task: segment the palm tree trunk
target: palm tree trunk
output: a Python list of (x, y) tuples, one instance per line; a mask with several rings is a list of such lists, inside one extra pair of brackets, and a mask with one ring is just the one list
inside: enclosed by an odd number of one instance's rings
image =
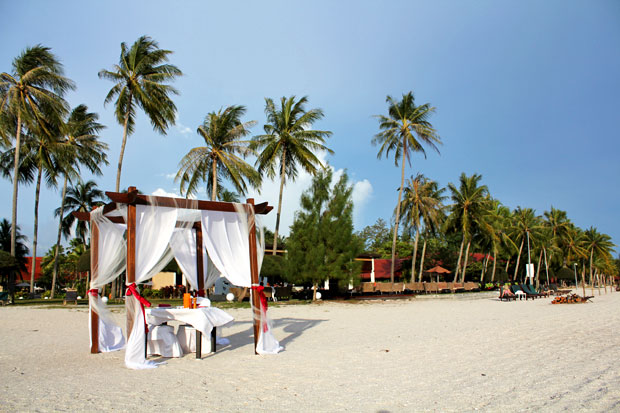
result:
[(514, 271), (513, 281), (515, 281), (517, 276), (520, 262), (520, 258), (522, 251), (524, 243), (524, 239), (522, 239), (522, 241), (520, 245), (519, 251), (516, 263), (515, 272)]
[(217, 193), (217, 162), (214, 158), (213, 162), (212, 171), (212, 190), (211, 199), (212, 201), (216, 201)]
[(21, 142), (20, 144), (21, 132), (21, 113), (18, 113), (17, 123), (16, 140), (14, 160), (13, 181), (12, 215), (11, 240), (10, 254), (15, 258), (16, 250), (16, 239), (17, 217), (17, 209), (18, 187), (18, 177), (20, 158), (20, 150)]
[(540, 269), (542, 261), (543, 250), (541, 249), (537, 266), (536, 277), (536, 288), (538, 289), (540, 285), (539, 277)]
[(276, 219), (276, 225), (274, 233), (273, 248), (272, 255), (276, 255), (277, 249), (277, 245), (279, 228), (280, 222), (282, 203), (283, 189), (285, 181), (285, 176), (286, 168), (285, 170), (286, 158), (286, 150), (284, 147), (281, 160), (281, 175), (280, 173), (281, 178), (279, 195), (278, 208)]
[(484, 275), (486, 272), (488, 262), (488, 258), (490, 254), (491, 253), (487, 253), (484, 258), (480, 277), (480, 281), (481, 285), (483, 283)]
[(459, 252), (459, 256), (457, 261), (457, 265), (455, 271), (453, 282), (457, 282), (459, 273), (460, 271), (460, 267), (462, 255), (464, 245), (465, 237), (463, 233), (463, 238), (461, 244)]
[(592, 248), (590, 256), (589, 264), (589, 268), (590, 282), (592, 285), (593, 287), (593, 258), (594, 248)]
[(463, 283), (465, 282), (465, 278), (468, 261), (469, 251), (471, 243), (471, 241), (468, 241), (467, 247), (466, 249), (464, 263), (462, 272), (461, 277), (461, 282)]
[[(56, 247), (54, 258), (53, 274), (52, 281), (52, 285), (50, 297), (52, 299), (54, 298), (56, 282), (58, 270), (58, 261), (60, 245), (61, 241), (62, 229), (62, 225), (64, 213), (64, 208), (67, 186), (68, 179), (66, 175), (64, 177), (64, 182), (61, 200), (60, 212), (59, 217), (59, 222), (57, 238)], [(88, 285), (87, 288), (88, 291)]]
[(494, 252), (493, 259), (494, 260), (492, 272), (491, 283), (494, 283), (495, 274), (496, 270), (497, 254), (497, 248), (494, 248)]
[[(421, 282), (422, 275), (423, 273), (423, 269), (425, 254), (425, 253), (427, 242), (425, 238), (423, 245), (423, 248), (421, 256), (420, 266), (419, 269), (418, 282)], [(413, 277), (412, 280), (413, 282)]]
[(509, 265), (511, 260), (509, 257), (506, 263), (505, 272), (508, 273)]
[[(122, 166), (122, 163), (124, 155), (125, 148), (127, 140), (128, 129), (129, 113), (129, 108), (126, 114), (125, 118), (123, 130), (123, 136), (120, 154), (119, 153), (119, 158), (117, 171), (116, 186), (116, 192), (119, 192)], [(130, 108), (132, 104), (132, 94), (133, 93), (129, 92), (128, 104), (127, 107)]]
[(34, 221), (34, 233), (33, 237), (32, 260), (31, 267), (30, 288), (30, 292), (34, 294), (34, 279), (36, 268), (36, 255), (37, 247), (38, 225), (38, 210), (40, 190), (42, 174), (42, 165), (39, 165), (36, 185), (35, 196)]
[(419, 229), (416, 233), (414, 243), (414, 247), (412, 259), (412, 265), (411, 282), (415, 282), (415, 265), (417, 253), (418, 244), (419, 240)]
[(404, 184), (405, 165), (407, 149), (406, 144), (406, 138), (403, 141), (403, 153), (401, 173), (401, 181), (398, 198), (395, 220), (395, 224), (393, 238), (391, 260), (391, 265), (390, 280), (392, 284), (394, 281), (394, 273), (395, 261), (396, 245), (398, 233), (398, 228), (400, 216), (400, 210), (402, 195)]

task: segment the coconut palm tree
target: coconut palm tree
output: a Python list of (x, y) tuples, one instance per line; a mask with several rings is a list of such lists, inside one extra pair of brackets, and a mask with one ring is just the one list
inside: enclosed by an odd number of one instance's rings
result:
[(599, 258), (606, 259), (611, 259), (611, 254), (615, 245), (611, 242), (611, 238), (608, 234), (599, 233), (596, 228), (591, 227), (584, 232), (584, 247), (589, 254), (589, 274), (590, 282), (593, 286), (593, 264), (594, 260)]
[(11, 73), (4, 72), (0, 74), (0, 111), (8, 113), (14, 119), (15, 129), (15, 135), (13, 176), (11, 255), (15, 257), (17, 218), (17, 207), (18, 189), (21, 148), (21, 136), (23, 131), (39, 127), (43, 133), (50, 135), (51, 131), (47, 129), (47, 125), (58, 126), (61, 122), (62, 118), (68, 111), (68, 106), (63, 97), (66, 91), (74, 88), (73, 82), (63, 76), (63, 67), (57, 58), (51, 53), (50, 48), (39, 45), (27, 48), (13, 60)]
[(491, 278), (491, 282), (495, 282), (495, 277), (498, 255), (505, 250), (509, 256), (516, 250), (516, 246), (509, 234), (509, 230), (512, 216), (509, 208), (502, 205), (498, 200), (492, 199), (490, 205), (489, 216), (488, 216), (494, 236), (489, 238), (493, 251), (493, 265)]
[(164, 135), (170, 125), (174, 125), (177, 109), (170, 96), (179, 92), (167, 83), (183, 74), (176, 66), (166, 63), (173, 52), (169, 50), (160, 49), (158, 43), (147, 36), (141, 36), (129, 49), (125, 43), (121, 43), (121, 52), (118, 64), (114, 66), (112, 71), (102, 70), (98, 73), (99, 77), (113, 81), (114, 85), (105, 98), (105, 105), (115, 99), (115, 113), (118, 123), (123, 126), (123, 135), (117, 171), (116, 186), (116, 192), (119, 192), (122, 165), (127, 138), (134, 132), (137, 107), (141, 108), (149, 118), (154, 129)]
[[(527, 241), (528, 253), (528, 258), (530, 257), (531, 246), (539, 242), (543, 235), (543, 226), (540, 217), (536, 216), (535, 211), (530, 208), (523, 208), (518, 206), (513, 214), (513, 226), (511, 230), (511, 236), (515, 243), (520, 242), (519, 252), (518, 253), (513, 280), (516, 280), (518, 273), (521, 255), (524, 246)], [(528, 264), (532, 260), (528, 259)]]
[(66, 147), (65, 155), (61, 160), (61, 172), (64, 176), (64, 180), (61, 198), (61, 206), (55, 215), (59, 217), (59, 223), (52, 275), (52, 285), (50, 298), (54, 298), (55, 288), (58, 271), (58, 257), (62, 233), (65, 203), (68, 181), (78, 177), (82, 165), (95, 175), (101, 175), (100, 165), (108, 165), (106, 152), (108, 148), (107, 144), (99, 141), (98, 133), (106, 127), (98, 122), (98, 114), (88, 112), (87, 106), (82, 104), (73, 109), (62, 129), (64, 136), (62, 145)]
[[(467, 242), (467, 249), (465, 253), (466, 261), (468, 256), (473, 234), (482, 226), (488, 226), (483, 221), (490, 208), (490, 199), (488, 195), (488, 189), (486, 185), (479, 185), (482, 176), (478, 174), (474, 174), (468, 177), (465, 173), (461, 173), (459, 180), (459, 189), (452, 183), (448, 184), (448, 188), (451, 193), (451, 199), (453, 203), (449, 207), (450, 212), (444, 224), (445, 231), (461, 232), (462, 238), (457, 265), (455, 270), (454, 281), (455, 283), (458, 279), (464, 244)], [(464, 271), (461, 278), (464, 280)]]
[(192, 148), (181, 160), (180, 167), (175, 179), (180, 181), (180, 192), (188, 196), (196, 192), (198, 185), (206, 180), (211, 191), (211, 200), (216, 201), (218, 192), (218, 177), (223, 177), (230, 181), (238, 192), (245, 194), (248, 188), (246, 181), (253, 187), (260, 187), (260, 176), (256, 170), (242, 159), (249, 155), (255, 155), (254, 151), (249, 147), (251, 142), (241, 139), (250, 134), (250, 128), (256, 123), (255, 121), (241, 122), (241, 117), (245, 114), (246, 110), (245, 106), (237, 105), (209, 113), (197, 130), (198, 134), (205, 140), (205, 146)]
[(377, 156), (380, 160), (384, 153), (387, 158), (393, 150), (396, 167), (401, 161), (401, 180), (395, 217), (395, 223), (392, 246), (391, 281), (394, 282), (394, 269), (396, 245), (400, 215), (400, 210), (405, 178), (405, 162), (411, 163), (412, 152), (420, 152), (426, 155), (424, 146), (428, 146), (439, 152), (437, 145), (441, 144), (441, 140), (429, 120), (435, 109), (427, 103), (417, 106), (412, 91), (402, 95), (402, 100), (397, 101), (388, 95), (386, 99), (388, 106), (388, 116), (377, 115), (380, 131), (372, 140), (373, 145), (381, 146)]
[[(103, 192), (97, 188), (96, 182), (90, 180), (86, 182), (80, 180), (73, 186), (69, 186), (67, 190), (64, 207), (67, 209), (67, 213), (63, 219), (63, 234), (66, 238), (70, 236), (73, 225), (77, 222), (75, 233), (86, 246), (87, 244), (88, 224), (84, 221), (78, 221), (72, 214), (72, 212), (89, 212), (96, 207), (104, 203)], [(60, 212), (60, 208), (55, 209), (55, 215), (59, 216)]]
[(284, 185), (287, 180), (294, 182), (297, 176), (299, 167), (314, 176), (323, 165), (315, 153), (325, 151), (332, 154), (332, 150), (325, 146), (325, 140), (331, 135), (330, 131), (315, 130), (311, 129), (312, 125), (324, 117), (323, 111), (319, 108), (306, 110), (307, 96), (302, 97), (297, 101), (295, 96), (281, 98), (279, 108), (271, 98), (266, 98), (265, 113), (267, 118), (267, 122), (264, 127), (265, 134), (253, 137), (252, 149), (260, 150), (256, 162), (257, 170), (261, 175), (265, 174), (272, 179), (279, 173), (280, 183), (278, 206), (273, 244), (273, 255), (276, 255)]
[[(401, 202), (401, 208), (403, 215), (404, 227), (415, 234), (413, 255), (412, 260), (412, 269), (411, 282), (415, 282), (415, 267), (419, 238), (422, 227), (435, 229), (438, 228), (441, 222), (443, 206), (442, 201), (446, 198), (443, 196), (444, 188), (439, 189), (437, 183), (429, 179), (422, 174), (418, 173), (415, 177), (408, 178), (403, 192), (404, 196)], [(422, 268), (419, 277), (421, 281), (422, 272)], [(423, 250), (425, 250), (426, 240), (425, 243)]]

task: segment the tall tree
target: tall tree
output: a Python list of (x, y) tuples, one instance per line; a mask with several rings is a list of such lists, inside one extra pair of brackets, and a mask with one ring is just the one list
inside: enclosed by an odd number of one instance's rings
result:
[(523, 208), (518, 206), (513, 214), (513, 225), (511, 231), (511, 237), (516, 243), (520, 243), (513, 280), (517, 279), (521, 255), (524, 246), (528, 247), (528, 265), (531, 261), (530, 254), (530, 250), (533, 245), (538, 243), (543, 234), (543, 227), (541, 219), (536, 215), (534, 210), (530, 208)]
[(254, 151), (249, 147), (250, 141), (241, 140), (250, 134), (250, 128), (256, 123), (255, 121), (241, 122), (241, 117), (245, 114), (246, 110), (245, 106), (237, 105), (209, 113), (205, 118), (202, 125), (198, 127), (197, 132), (205, 140), (205, 146), (192, 148), (181, 160), (176, 179), (180, 181), (180, 192), (189, 195), (194, 194), (201, 182), (208, 181), (207, 187), (211, 189), (211, 200), (217, 200), (219, 177), (223, 177), (230, 181), (239, 193), (244, 194), (248, 191), (246, 180), (254, 187), (260, 186), (260, 176), (256, 170), (242, 159), (249, 155), (255, 155)]
[[(78, 220), (73, 216), (72, 212), (89, 212), (96, 207), (103, 204), (103, 192), (97, 188), (96, 183), (91, 180), (84, 182), (80, 180), (73, 186), (69, 186), (67, 190), (65, 201), (65, 205), (67, 212), (63, 219), (63, 233), (66, 237), (70, 236), (73, 225), (77, 222), (75, 233), (79, 238), (83, 244), (87, 245), (87, 235), (89, 230), (87, 222)], [(59, 216), (60, 212), (60, 208), (55, 209), (55, 215)]]
[(392, 246), (392, 258), (390, 278), (392, 283), (394, 280), (394, 271), (396, 244), (400, 214), (400, 209), (405, 177), (405, 163), (408, 162), (411, 166), (411, 152), (421, 152), (426, 156), (424, 145), (428, 146), (439, 152), (437, 145), (441, 144), (441, 140), (429, 120), (430, 116), (436, 110), (427, 103), (417, 106), (412, 91), (402, 95), (402, 100), (397, 101), (388, 95), (386, 99), (388, 106), (388, 116), (378, 115), (380, 132), (373, 137), (372, 144), (381, 146), (377, 156), (379, 160), (384, 154), (387, 158), (393, 150), (396, 167), (401, 161), (401, 180), (395, 217), (395, 223)]
[[(443, 193), (445, 189), (439, 189), (437, 183), (431, 180), (419, 173), (415, 176), (408, 179), (403, 192), (404, 196), (401, 203), (401, 209), (403, 213), (404, 227), (415, 234), (414, 239), (414, 247), (412, 259), (412, 265), (411, 282), (415, 282), (415, 268), (418, 245), (421, 230), (423, 226), (429, 228), (438, 228), (441, 222), (443, 206), (442, 202), (445, 197)], [(421, 268), (419, 276), (419, 281), (421, 280), (422, 272)]]
[[(454, 282), (458, 280), (464, 244), (467, 242), (467, 249), (465, 253), (466, 260), (469, 253), (469, 249), (474, 232), (482, 226), (484, 220), (490, 209), (490, 199), (488, 195), (488, 189), (486, 185), (479, 185), (482, 176), (478, 174), (474, 174), (468, 177), (464, 172), (459, 176), (459, 185), (458, 189), (453, 183), (448, 183), (448, 189), (450, 190), (452, 203), (449, 207), (450, 212), (444, 224), (445, 231), (452, 231), (463, 234), (457, 264), (457, 268), (455, 269)], [(464, 280), (465, 273), (463, 269), (462, 280)]]
[(137, 107), (141, 108), (149, 118), (154, 129), (164, 135), (170, 125), (174, 125), (177, 109), (170, 96), (179, 92), (167, 83), (182, 75), (182, 71), (172, 64), (166, 63), (173, 52), (169, 50), (160, 49), (158, 43), (147, 36), (141, 36), (129, 49), (125, 43), (121, 43), (121, 52), (118, 64), (114, 66), (112, 71), (102, 70), (98, 73), (99, 77), (110, 80), (115, 83), (105, 98), (105, 104), (110, 103), (116, 96), (115, 107), (115, 114), (118, 123), (123, 126), (123, 135), (117, 171), (116, 186), (116, 192), (119, 192), (122, 165), (127, 138), (134, 132), (136, 112)]
[(332, 171), (326, 168), (314, 177), (310, 188), (302, 194), (301, 203), (302, 210), (296, 214), (287, 243), (288, 253), (286, 263), (287, 278), (291, 281), (301, 283), (310, 282), (313, 286), (313, 299), (316, 299), (316, 289), (318, 284), (328, 279), (342, 280), (348, 283), (359, 275), (359, 266), (353, 260), (362, 249), (362, 242), (353, 232), (353, 224), (352, 220), (353, 204), (351, 197), (352, 189), (349, 185), (346, 173), (342, 175), (331, 191)]
[(46, 125), (60, 125), (63, 116), (68, 112), (68, 106), (63, 97), (66, 91), (74, 88), (73, 82), (63, 76), (63, 67), (57, 58), (51, 53), (50, 48), (39, 45), (27, 48), (13, 60), (11, 73), (4, 72), (0, 74), (0, 111), (8, 113), (15, 121), (16, 130), (15, 135), (13, 178), (11, 255), (15, 256), (17, 217), (18, 186), (21, 148), (21, 136), (23, 131), (38, 127), (42, 129), (44, 133), (49, 134)]
[(98, 122), (98, 114), (89, 112), (87, 106), (82, 104), (74, 108), (62, 128), (63, 138), (62, 144), (65, 148), (64, 155), (60, 159), (60, 171), (64, 178), (60, 207), (56, 214), (59, 218), (59, 222), (55, 252), (55, 258), (53, 262), (51, 292), (50, 298), (54, 298), (56, 282), (58, 272), (60, 247), (63, 225), (65, 201), (67, 190), (68, 181), (77, 178), (82, 167), (97, 175), (101, 174), (100, 166), (108, 164), (106, 152), (108, 148), (107, 144), (99, 141), (99, 133), (106, 127)]
[(289, 180), (294, 182), (297, 176), (299, 167), (314, 176), (323, 165), (315, 153), (325, 151), (331, 154), (333, 151), (324, 145), (326, 139), (331, 135), (330, 131), (315, 130), (311, 129), (313, 124), (324, 117), (323, 111), (319, 108), (306, 110), (307, 95), (297, 100), (295, 96), (281, 98), (279, 108), (271, 98), (266, 98), (265, 112), (267, 119), (264, 129), (265, 134), (254, 137), (252, 148), (260, 151), (256, 161), (258, 171), (261, 175), (265, 174), (272, 179), (279, 173), (280, 181), (280, 186), (272, 255), (276, 254), (281, 213), (283, 189), (286, 181)]
[(593, 272), (595, 259), (611, 260), (611, 254), (615, 245), (611, 242), (611, 238), (609, 235), (601, 233), (594, 227), (591, 227), (584, 232), (584, 247), (589, 255), (589, 275), (590, 283), (593, 283)]

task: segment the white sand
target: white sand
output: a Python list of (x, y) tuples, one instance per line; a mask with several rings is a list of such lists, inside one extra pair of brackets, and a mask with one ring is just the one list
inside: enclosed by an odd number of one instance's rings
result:
[[(417, 299), (400, 301), (283, 306), (269, 310), (276, 323), (275, 335), (287, 349), (277, 356), (253, 356), (249, 309), (230, 310), (237, 324), (224, 330), (232, 345), (200, 361), (190, 354), (153, 370), (135, 371), (124, 368), (122, 352), (92, 355), (88, 353), (87, 309), (0, 308), (0, 411), (239, 411), (350, 411), (354, 412), (465, 411), (620, 411), (620, 292), (595, 297), (591, 304), (551, 305), (549, 299), (523, 302), (500, 302), (486, 294), (457, 295), (456, 299)], [(118, 319), (125, 320), (119, 309)]]

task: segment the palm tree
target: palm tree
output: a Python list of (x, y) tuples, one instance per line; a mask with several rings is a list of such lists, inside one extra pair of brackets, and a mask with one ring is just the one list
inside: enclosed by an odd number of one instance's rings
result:
[(494, 283), (498, 256), (501, 251), (509, 251), (508, 255), (510, 256), (513, 250), (516, 250), (516, 246), (508, 234), (512, 216), (509, 207), (504, 206), (497, 200), (492, 200), (491, 204), (489, 217), (494, 236), (490, 238), (491, 245), (493, 249), (493, 265), (491, 279)]
[(297, 100), (295, 96), (281, 98), (279, 109), (271, 98), (266, 98), (265, 114), (267, 118), (267, 122), (264, 127), (265, 134), (256, 136), (253, 138), (252, 149), (261, 150), (256, 161), (257, 168), (262, 177), (264, 172), (271, 179), (275, 178), (279, 169), (280, 182), (279, 199), (273, 245), (273, 255), (276, 255), (282, 204), (282, 199), (284, 184), (287, 179), (294, 182), (297, 176), (299, 167), (314, 176), (323, 165), (315, 153), (319, 151), (326, 151), (332, 155), (333, 151), (324, 145), (326, 139), (331, 135), (331, 131), (311, 130), (312, 124), (324, 117), (323, 111), (318, 108), (308, 110), (304, 109), (309, 99), (305, 96)]
[(384, 153), (387, 158), (392, 150), (394, 152), (395, 166), (401, 161), (401, 181), (397, 203), (392, 246), (391, 281), (394, 282), (394, 270), (396, 243), (400, 216), (400, 209), (405, 177), (405, 163), (408, 162), (411, 166), (411, 152), (421, 152), (426, 156), (424, 145), (429, 146), (439, 152), (437, 145), (442, 142), (429, 121), (430, 115), (436, 110), (427, 103), (416, 107), (413, 91), (402, 95), (402, 100), (396, 101), (389, 95), (385, 98), (388, 105), (388, 116), (378, 115), (380, 132), (372, 139), (373, 145), (381, 145), (377, 156), (380, 160)]
[(108, 164), (106, 152), (109, 146), (99, 140), (98, 133), (106, 127), (97, 122), (99, 116), (95, 113), (89, 113), (86, 105), (78, 105), (71, 113), (67, 121), (63, 126), (64, 141), (63, 146), (67, 147), (61, 166), (61, 172), (64, 176), (64, 180), (61, 198), (61, 205), (56, 215), (60, 216), (52, 275), (52, 285), (50, 298), (54, 298), (55, 288), (58, 271), (58, 257), (62, 233), (65, 201), (67, 190), (68, 181), (77, 177), (81, 166), (85, 166), (91, 173), (101, 175), (100, 165)]
[[(90, 180), (83, 183), (80, 179), (75, 186), (68, 187), (65, 200), (65, 207), (69, 210), (63, 219), (63, 234), (66, 238), (71, 235), (71, 230), (76, 220), (71, 212), (89, 212), (96, 207), (103, 203), (103, 192), (97, 188), (96, 182)], [(76, 230), (76, 234), (81, 240), (87, 246), (87, 241), (88, 225), (85, 221), (77, 221)], [(59, 217), (61, 208), (55, 209), (55, 215)]]
[(128, 49), (125, 43), (121, 43), (121, 51), (119, 62), (112, 71), (102, 70), (98, 73), (99, 77), (113, 81), (115, 84), (109, 92), (105, 99), (105, 105), (116, 97), (115, 106), (115, 113), (118, 123), (123, 125), (123, 136), (117, 171), (116, 186), (116, 192), (119, 192), (122, 164), (127, 136), (133, 133), (135, 125), (136, 107), (141, 108), (149, 118), (154, 129), (164, 135), (168, 127), (175, 124), (175, 118), (177, 109), (169, 94), (178, 94), (178, 91), (166, 83), (183, 74), (176, 66), (166, 63), (172, 51), (160, 49), (158, 43), (147, 36), (142, 36)]
[(63, 66), (47, 47), (37, 45), (26, 49), (12, 61), (13, 69), (11, 73), (4, 72), (0, 74), (0, 111), (8, 113), (15, 121), (15, 136), (13, 178), (11, 255), (15, 257), (16, 249), (17, 205), (20, 160), (21, 150), (21, 137), (23, 129), (29, 130), (38, 127), (42, 129), (45, 134), (51, 134), (45, 124), (58, 126), (61, 122), (62, 117), (68, 112), (68, 106), (63, 97), (66, 91), (74, 88), (73, 82), (63, 76)]
[(596, 228), (590, 227), (584, 234), (584, 247), (589, 253), (589, 270), (590, 282), (593, 286), (593, 263), (595, 259), (611, 259), (611, 253), (615, 245), (611, 242), (611, 238), (608, 234), (599, 233)]
[(465, 253), (465, 263), (462, 278), (464, 280), (467, 259), (472, 237), (475, 232), (483, 226), (487, 227), (489, 223), (483, 223), (483, 220), (488, 213), (490, 206), (490, 199), (488, 195), (488, 189), (486, 185), (478, 186), (482, 176), (478, 174), (474, 174), (469, 177), (463, 172), (459, 179), (459, 189), (452, 183), (448, 184), (448, 189), (450, 190), (453, 203), (450, 207), (450, 212), (444, 225), (445, 230), (453, 230), (462, 234), (462, 239), (456, 268), (454, 278), (455, 283), (458, 279), (463, 250), (466, 240), (467, 242), (467, 249)]
[[(418, 174), (414, 177), (408, 179), (403, 191), (404, 195), (401, 205), (405, 228), (415, 233), (414, 248), (412, 260), (412, 269), (411, 282), (415, 282), (415, 267), (419, 238), (423, 223), (425, 228), (438, 228), (442, 217), (442, 211), (443, 207), (442, 202), (445, 198), (442, 194), (446, 189), (438, 189), (438, 184), (434, 181), (430, 180), (422, 174)], [(419, 281), (421, 281), (422, 271), (422, 266), (419, 275)], [(426, 240), (425, 240), (423, 250), (424, 252), (426, 245)]]
[(188, 196), (196, 192), (199, 183), (206, 180), (211, 191), (211, 200), (215, 201), (218, 193), (218, 179), (221, 175), (232, 182), (236, 190), (243, 194), (247, 191), (246, 179), (254, 187), (260, 186), (260, 176), (256, 170), (242, 159), (239, 155), (244, 158), (248, 155), (253, 155), (254, 151), (249, 147), (250, 142), (241, 139), (250, 134), (250, 128), (256, 123), (255, 121), (241, 122), (240, 118), (246, 113), (246, 107), (240, 106), (230, 106), (225, 109), (209, 113), (197, 130), (198, 134), (205, 140), (205, 146), (192, 148), (181, 160), (176, 179), (180, 181), (180, 192)]
[[(543, 226), (540, 217), (537, 217), (534, 210), (530, 208), (521, 208), (519, 205), (513, 213), (513, 227), (511, 230), (511, 236), (514, 241), (520, 243), (513, 280), (516, 280), (519, 268), (521, 254), (526, 241), (528, 243), (528, 257), (530, 257), (530, 251), (531, 245), (538, 243), (543, 234)], [(528, 264), (530, 263), (531, 259), (528, 259)]]
[[(14, 258), (18, 265), (18, 269), (21, 271), (26, 271), (26, 257), (30, 251), (26, 245), (27, 237), (21, 233), (19, 226), (15, 230), (15, 253)], [(4, 251), (8, 253), (11, 249), (12, 241), (12, 237), (11, 224), (7, 219), (3, 218), (0, 222), (0, 250)], [(15, 275), (16, 271), (10, 271), (9, 274), (8, 285), (12, 300), (14, 303), (14, 293)]]

